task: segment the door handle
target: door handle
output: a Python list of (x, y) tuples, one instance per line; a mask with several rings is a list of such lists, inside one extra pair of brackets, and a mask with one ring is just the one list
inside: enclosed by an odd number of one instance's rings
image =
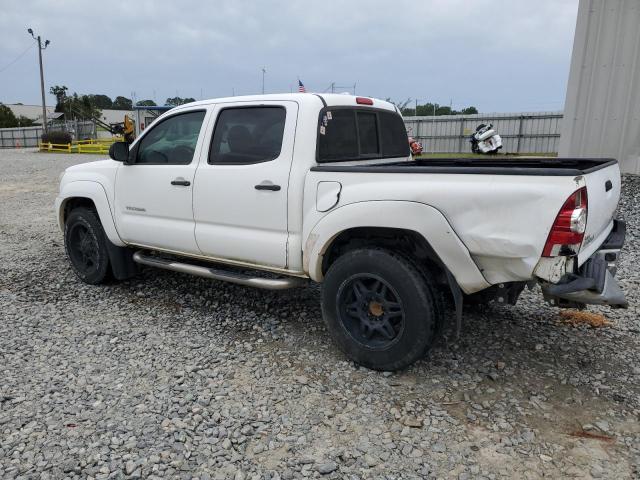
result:
[(277, 191), (281, 190), (281, 186), (280, 185), (268, 184), (257, 184), (259, 185), (255, 185), (255, 189), (258, 190), (262, 190)]
[(181, 179), (176, 179), (171, 181), (171, 185), (180, 186), (190, 186), (191, 182), (187, 180)]

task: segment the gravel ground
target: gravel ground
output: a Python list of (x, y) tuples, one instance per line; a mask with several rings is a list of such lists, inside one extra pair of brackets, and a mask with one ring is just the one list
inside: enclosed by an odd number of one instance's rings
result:
[(67, 166), (97, 157), (0, 150), (0, 478), (228, 478), (232, 479), (345, 478), (640, 478), (640, 372), (637, 262), (639, 249), (640, 177), (626, 177), (620, 214), (630, 225), (619, 277), (632, 305), (625, 311), (602, 311), (613, 324), (608, 328), (571, 327), (559, 322), (558, 311), (543, 304), (538, 291), (526, 292), (516, 307), (489, 306), (466, 310), (461, 339), (449, 332), (425, 359), (403, 373), (383, 374), (359, 368), (338, 353), (321, 321), (317, 286), (285, 292), (265, 292), (148, 268), (133, 281), (96, 287), (79, 283), (68, 265), (52, 208), (59, 173)]

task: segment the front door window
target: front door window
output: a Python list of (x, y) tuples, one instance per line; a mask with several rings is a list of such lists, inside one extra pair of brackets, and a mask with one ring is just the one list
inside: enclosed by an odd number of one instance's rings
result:
[(153, 127), (140, 141), (135, 160), (135, 164), (160, 164), (183, 165), (190, 164), (193, 158), (199, 134), (205, 115), (203, 110), (170, 116)]

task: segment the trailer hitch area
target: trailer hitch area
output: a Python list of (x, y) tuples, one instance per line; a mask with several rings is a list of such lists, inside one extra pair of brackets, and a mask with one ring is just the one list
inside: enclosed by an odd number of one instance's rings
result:
[(541, 286), (545, 300), (556, 306), (570, 308), (581, 308), (587, 304), (606, 305), (615, 308), (628, 308), (628, 303), (623, 292), (609, 268), (607, 261), (598, 257), (592, 257), (581, 267), (578, 273), (568, 273), (562, 276), (559, 282), (554, 284), (541, 281)]

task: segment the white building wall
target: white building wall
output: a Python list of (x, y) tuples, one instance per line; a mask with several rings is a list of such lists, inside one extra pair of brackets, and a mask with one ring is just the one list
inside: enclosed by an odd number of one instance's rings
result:
[(640, 174), (640, 0), (580, 0), (576, 30), (559, 149), (559, 156), (604, 157), (618, 158), (623, 172)]

